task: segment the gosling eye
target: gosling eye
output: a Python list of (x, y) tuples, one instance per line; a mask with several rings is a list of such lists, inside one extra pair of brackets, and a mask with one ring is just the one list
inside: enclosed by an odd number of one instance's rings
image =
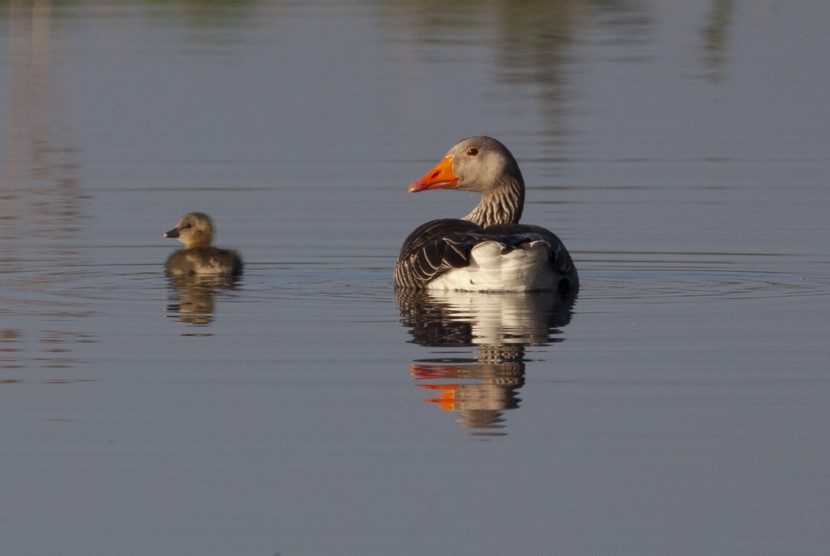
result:
[(467, 155), (470, 156), (477, 156), (479, 152), (479, 149), (475, 147), (470, 147), (466, 152)]

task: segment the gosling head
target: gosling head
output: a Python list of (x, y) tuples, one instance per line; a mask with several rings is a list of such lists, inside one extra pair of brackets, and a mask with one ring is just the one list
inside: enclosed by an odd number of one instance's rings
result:
[(164, 237), (178, 239), (186, 248), (207, 247), (211, 245), (213, 232), (213, 227), (212, 222), (209, 216), (203, 213), (194, 212), (182, 216), (178, 221), (175, 228), (164, 233)]

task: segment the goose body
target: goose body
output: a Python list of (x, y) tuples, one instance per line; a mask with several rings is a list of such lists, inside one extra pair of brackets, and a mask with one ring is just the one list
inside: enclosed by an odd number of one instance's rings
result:
[(165, 265), (165, 271), (170, 276), (222, 275), (233, 276), (241, 275), (243, 270), (243, 263), (238, 252), (231, 249), (223, 249), (212, 246), (213, 225), (209, 216), (203, 213), (190, 213), (181, 217), (173, 229), (164, 233), (164, 237), (177, 239), (184, 244), (184, 248), (173, 252), (168, 258)]
[(394, 272), (396, 286), (412, 289), (481, 291), (519, 291), (556, 290), (562, 292), (575, 292), (579, 284), (578, 273), (566, 248), (556, 235), (543, 227), (518, 224), (524, 203), (524, 183), (517, 163), (506, 147), (493, 138), (482, 136), (465, 139), (453, 146), (438, 165), (410, 186), (410, 192), (449, 188), (482, 193), (482, 199), (472, 212), (462, 219), (433, 220), (416, 228), (404, 242)]

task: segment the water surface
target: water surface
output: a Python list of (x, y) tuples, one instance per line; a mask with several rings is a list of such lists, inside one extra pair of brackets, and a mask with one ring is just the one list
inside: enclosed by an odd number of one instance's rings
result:
[[(828, 319), (830, 304), (827, 239), (830, 124), (827, 9), (824, 3), (662, 2), (376, 2), (9, 2), (0, 13), (0, 264), (0, 498), (0, 547), (4, 554), (724, 554), (823, 554), (830, 542)], [(390, 273), (403, 238), (425, 219), (465, 215), (477, 199), (461, 192), (406, 193), (407, 184), (427, 171), (456, 140), (472, 134), (493, 134), (513, 150), (529, 185), (523, 221), (550, 227), (564, 240), (579, 267), (582, 287), (576, 300), (541, 294), (412, 296), (393, 291)], [(213, 215), (220, 245), (241, 249), (247, 272), (237, 283), (172, 284), (162, 274), (163, 261), (175, 245), (161, 237), (182, 214), (195, 209)]]

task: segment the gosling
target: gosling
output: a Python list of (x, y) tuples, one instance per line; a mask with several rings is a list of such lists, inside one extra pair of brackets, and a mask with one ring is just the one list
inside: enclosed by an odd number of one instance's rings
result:
[(211, 245), (213, 234), (213, 226), (210, 217), (203, 213), (194, 212), (182, 216), (178, 221), (175, 228), (164, 233), (164, 237), (178, 239), (185, 247), (174, 252), (168, 257), (165, 266), (167, 276), (227, 275), (232, 276), (240, 276), (243, 271), (243, 262), (237, 250), (216, 248)]

